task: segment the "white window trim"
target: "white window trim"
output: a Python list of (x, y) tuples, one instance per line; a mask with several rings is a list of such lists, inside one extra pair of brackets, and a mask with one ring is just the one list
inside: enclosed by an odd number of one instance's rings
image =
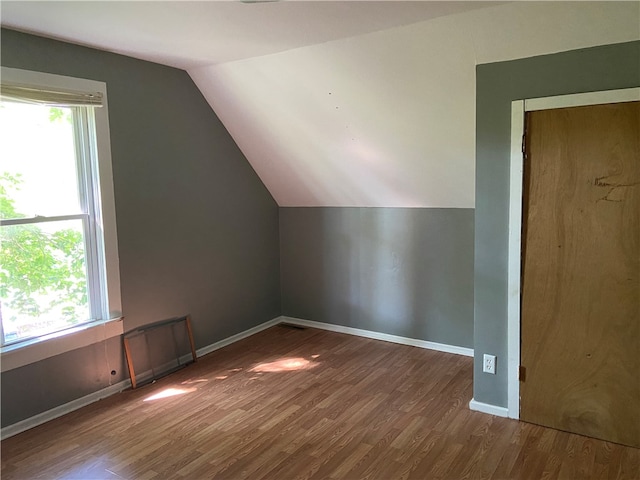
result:
[(122, 317), (114, 320), (90, 322), (65, 330), (46, 335), (15, 344), (9, 345), (2, 348), (2, 358), (0, 372), (4, 372), (40, 361), (61, 354), (115, 337), (124, 334)]
[(622, 89), (512, 101), (511, 136), (510, 187), (509, 212), (508, 269), (507, 330), (508, 351), (507, 368), (508, 418), (519, 419), (520, 399), (520, 387), (518, 375), (520, 363), (520, 348), (521, 334), (520, 330), (521, 262), (521, 242), (523, 190), (523, 152), (524, 120), (526, 112), (553, 109), (635, 101), (640, 101), (640, 88)]
[(103, 96), (103, 107), (95, 109), (95, 125), (100, 187), (101, 218), (103, 232), (106, 279), (106, 285), (108, 292), (108, 318), (52, 334), (43, 336), (1, 348), (1, 372), (16, 368), (119, 335), (123, 333), (119, 262), (117, 243), (117, 236), (109, 124), (107, 90), (106, 83), (97, 81), (18, 69), (2, 67), (0, 73), (3, 81), (27, 86), (55, 88), (82, 92), (100, 92)]

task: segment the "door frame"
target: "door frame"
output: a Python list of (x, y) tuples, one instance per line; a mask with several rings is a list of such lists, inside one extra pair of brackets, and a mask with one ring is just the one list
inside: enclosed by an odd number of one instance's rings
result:
[(526, 99), (513, 101), (511, 111), (511, 151), (509, 185), (509, 200), (507, 286), (507, 399), (508, 418), (519, 419), (520, 401), (520, 392), (519, 375), (521, 334), (520, 330), (521, 316), (520, 308), (521, 290), (521, 244), (523, 193), (523, 169), (524, 127), (525, 113), (532, 111), (635, 101), (640, 101), (640, 87), (633, 88)]

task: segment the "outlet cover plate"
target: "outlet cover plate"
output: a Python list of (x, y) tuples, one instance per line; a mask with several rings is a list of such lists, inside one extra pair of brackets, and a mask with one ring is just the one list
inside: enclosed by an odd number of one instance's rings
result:
[(496, 372), (495, 368), (496, 366), (496, 356), (494, 355), (484, 354), (483, 359), (483, 371), (484, 373), (495, 374)]

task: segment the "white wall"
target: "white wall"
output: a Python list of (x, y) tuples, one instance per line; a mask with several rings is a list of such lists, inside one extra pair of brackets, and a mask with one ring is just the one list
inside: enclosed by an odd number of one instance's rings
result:
[(475, 93), (475, 64), (513, 59), (604, 44), (640, 39), (639, 2), (515, 2), (340, 40), (261, 57), (189, 70), (190, 74), (280, 206), (474, 207)]

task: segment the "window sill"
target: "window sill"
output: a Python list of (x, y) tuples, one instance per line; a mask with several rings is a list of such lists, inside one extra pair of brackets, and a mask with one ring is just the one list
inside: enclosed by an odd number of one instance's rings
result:
[(28, 365), (47, 358), (103, 341), (116, 336), (122, 335), (124, 331), (122, 317), (113, 320), (92, 322), (72, 329), (31, 339), (17, 344), (6, 346), (0, 349), (1, 354), (0, 371), (4, 372)]

